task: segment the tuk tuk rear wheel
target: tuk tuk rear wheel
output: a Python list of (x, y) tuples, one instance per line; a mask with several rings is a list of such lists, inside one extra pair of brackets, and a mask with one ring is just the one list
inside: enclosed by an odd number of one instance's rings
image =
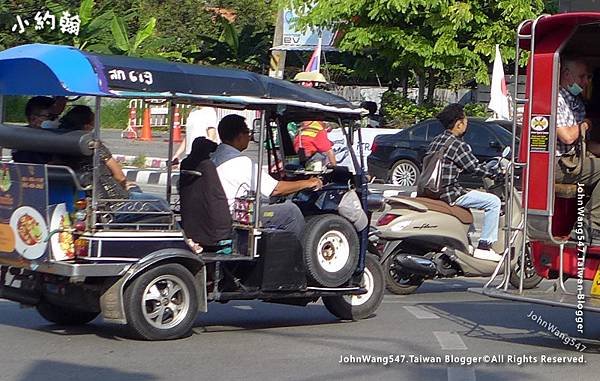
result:
[(362, 280), (360, 285), (367, 289), (367, 293), (362, 295), (344, 295), (323, 297), (323, 302), (327, 310), (338, 318), (346, 320), (358, 320), (367, 318), (373, 315), (382, 302), (385, 288), (384, 273), (382, 268), (376, 256), (371, 254), (367, 254), (365, 260), (365, 267)]
[(171, 263), (153, 268), (142, 274), (130, 283), (124, 292), (124, 304), (127, 323), (137, 336), (146, 340), (168, 340), (181, 338), (189, 334), (193, 326), (198, 310), (198, 303), (196, 285), (193, 275), (182, 265)]
[(324, 287), (337, 287), (348, 281), (354, 272), (358, 263), (359, 249), (359, 243), (358, 236), (354, 227), (350, 222), (341, 216), (329, 214), (308, 217), (303, 234), (303, 255), (309, 282)]
[(36, 309), (43, 318), (48, 321), (59, 325), (68, 326), (74, 326), (87, 324), (96, 318), (99, 314), (98, 312), (94, 312), (79, 310), (67, 307), (56, 305), (42, 300), (36, 307)]
[(509, 281), (512, 286), (518, 289), (519, 288), (521, 273), (523, 270), (525, 276), (523, 280), (523, 289), (531, 289), (536, 288), (543, 279), (536, 271), (532, 263), (530, 246), (526, 244), (525, 263), (524, 270), (521, 264), (520, 255), (517, 260), (516, 266), (512, 269)]

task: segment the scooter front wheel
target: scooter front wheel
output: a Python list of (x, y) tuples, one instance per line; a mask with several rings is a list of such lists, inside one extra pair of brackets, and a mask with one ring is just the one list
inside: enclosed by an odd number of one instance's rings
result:
[(391, 292), (398, 295), (406, 295), (414, 293), (424, 281), (423, 277), (404, 270), (395, 260), (396, 255), (392, 255), (387, 258), (383, 264), (383, 268), (385, 276), (386, 288)]

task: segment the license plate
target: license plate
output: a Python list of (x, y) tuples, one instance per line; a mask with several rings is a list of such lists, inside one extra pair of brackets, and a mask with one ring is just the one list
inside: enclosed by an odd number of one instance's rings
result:
[(591, 290), (591, 295), (598, 296), (600, 297), (600, 265), (599, 265), (595, 274)]

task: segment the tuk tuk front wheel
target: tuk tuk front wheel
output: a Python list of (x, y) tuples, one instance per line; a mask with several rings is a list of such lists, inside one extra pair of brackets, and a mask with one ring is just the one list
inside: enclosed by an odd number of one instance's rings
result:
[(196, 286), (193, 276), (186, 268), (181, 265), (172, 263), (159, 266), (149, 270), (138, 277), (126, 288), (124, 296), (124, 306), (128, 324), (133, 330), (136, 335), (145, 340), (168, 340), (180, 338), (188, 334), (191, 330), (197, 315), (198, 305)]
[(360, 295), (344, 295), (323, 297), (323, 302), (328, 311), (340, 319), (349, 320), (358, 320), (367, 318), (373, 315), (381, 303), (384, 295), (385, 284), (383, 270), (376, 256), (371, 254), (367, 254), (365, 260), (365, 268), (361, 282), (361, 286), (367, 290), (367, 293)]
[(53, 323), (65, 326), (74, 326), (87, 324), (96, 318), (100, 314), (96, 312), (85, 311), (57, 305), (44, 301), (37, 305), (36, 304), (36, 309), (41, 316), (46, 320)]

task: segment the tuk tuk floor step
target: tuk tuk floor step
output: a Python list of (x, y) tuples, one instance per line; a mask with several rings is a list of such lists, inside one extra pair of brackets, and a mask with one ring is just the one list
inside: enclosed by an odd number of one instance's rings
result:
[(238, 255), (232, 254), (228, 255), (208, 253), (202, 253), (197, 256), (206, 262), (214, 262), (221, 261), (219, 262), (232, 261), (237, 261), (244, 260), (249, 261), (255, 259), (251, 256), (245, 255)]
[[(469, 288), (468, 292), (478, 293), (489, 297), (528, 303), (540, 304), (558, 307), (577, 309), (579, 302), (578, 295), (566, 294), (561, 291), (545, 290), (524, 290), (521, 295), (517, 289), (501, 290), (492, 287), (490, 288)], [(583, 304), (583, 310), (594, 312), (600, 312), (600, 298), (592, 297), (586, 295)]]

